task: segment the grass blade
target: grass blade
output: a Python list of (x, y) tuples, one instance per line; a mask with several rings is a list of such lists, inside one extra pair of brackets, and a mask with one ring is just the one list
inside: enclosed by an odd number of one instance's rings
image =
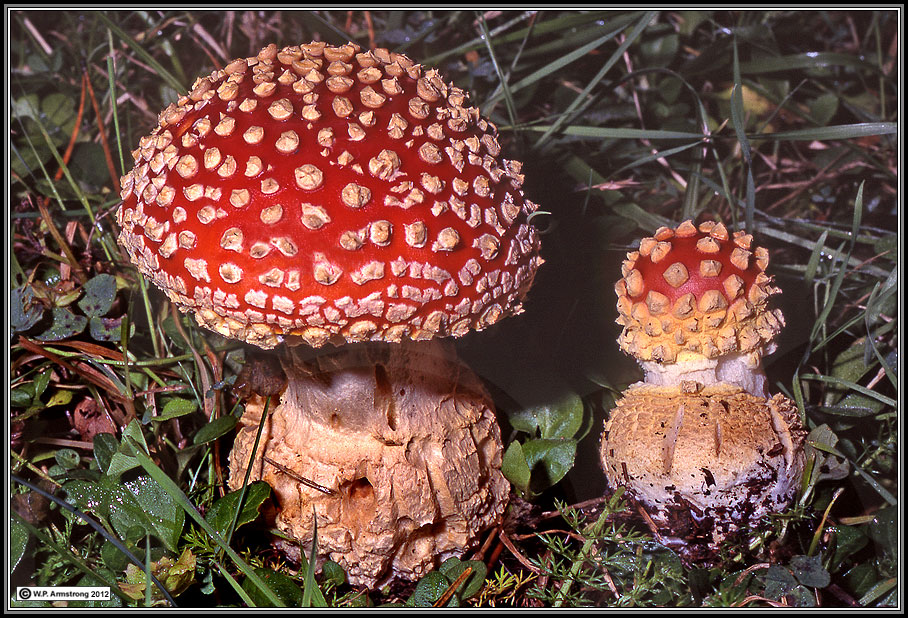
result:
[(284, 607), (283, 603), (259, 576), (254, 571), (224, 540), (208, 523), (178, 486), (168, 477), (140, 447), (135, 446), (133, 455), (139, 464), (155, 482), (159, 483), (162, 487), (211, 538), (235, 564), (245, 576), (255, 584), (275, 607)]

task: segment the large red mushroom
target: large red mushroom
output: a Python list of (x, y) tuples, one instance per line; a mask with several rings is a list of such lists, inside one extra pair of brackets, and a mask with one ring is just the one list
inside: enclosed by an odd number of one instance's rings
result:
[[(438, 559), (465, 549), (502, 514), (509, 490), (500, 472), (501, 444), (491, 402), (480, 381), (438, 347), (414, 344), (440, 336), (461, 336), (517, 313), (540, 263), (538, 234), (527, 219), (538, 207), (523, 195), (520, 163), (503, 157), (494, 126), (468, 105), (466, 93), (400, 53), (314, 43), (278, 48), (274, 44), (197, 80), (190, 92), (159, 114), (159, 124), (134, 150), (135, 168), (122, 178), (119, 239), (138, 269), (207, 329), (267, 349), (283, 344), (378, 344), (388, 348), (378, 352), (355, 349), (347, 360), (304, 362), (282, 345), (280, 355), (288, 384), (266, 419), (265, 437), (253, 459), (251, 450), (264, 405), (250, 400), (231, 459), (231, 487), (243, 482), (249, 461), (254, 459), (252, 479), (264, 478), (276, 488), (280, 529), (306, 542), (315, 506), (321, 552), (347, 567), (351, 582), (375, 585), (394, 575), (418, 577)], [(317, 478), (317, 490), (297, 479)]]

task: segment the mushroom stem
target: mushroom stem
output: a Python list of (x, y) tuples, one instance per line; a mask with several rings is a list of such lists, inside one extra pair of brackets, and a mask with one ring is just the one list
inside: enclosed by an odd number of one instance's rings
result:
[(734, 385), (753, 395), (764, 398), (769, 396), (765, 372), (759, 359), (750, 354), (733, 353), (711, 359), (698, 354), (692, 354), (677, 363), (666, 364), (654, 361), (638, 361), (644, 372), (644, 383), (656, 386), (666, 386), (677, 385), (683, 382), (696, 382), (704, 386), (720, 383)]
[(454, 356), (452, 344), (438, 340), (395, 345), (373, 344), (350, 346), (306, 360), (305, 348), (292, 348), (281, 359), (287, 382), (278, 404), (269, 411), (257, 454), (250, 456), (263, 409), (263, 398), (254, 395), (248, 403), (230, 459), (230, 487), (241, 485), (250, 459), (253, 463), (251, 479), (267, 481), (274, 489), (279, 509), (275, 526), (305, 546), (318, 520), (318, 558), (330, 558), (348, 569), (350, 583), (379, 587), (395, 575), (414, 580), (448, 557), (458, 556), (475, 543), (481, 531), (496, 524), (507, 504), (510, 486), (500, 471), (503, 450), (492, 401), (478, 377)]

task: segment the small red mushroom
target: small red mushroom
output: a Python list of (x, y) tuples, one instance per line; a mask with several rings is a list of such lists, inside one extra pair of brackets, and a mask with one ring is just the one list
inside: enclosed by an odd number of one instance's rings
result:
[[(314, 500), (333, 495), (339, 502), (317, 508), (320, 549), (347, 567), (350, 581), (374, 585), (395, 573), (417, 578), (436, 558), (463, 549), (499, 517), (507, 500), (507, 485), (500, 472), (501, 440), (489, 399), (478, 379), (448, 366), (431, 379), (407, 373), (419, 369), (419, 358), (437, 358), (439, 349), (397, 344), (481, 330), (517, 312), (540, 264), (538, 232), (527, 222), (537, 206), (523, 195), (520, 163), (503, 157), (496, 128), (467, 103), (466, 93), (400, 53), (314, 43), (280, 48), (271, 44), (254, 57), (236, 60), (196, 81), (190, 93), (160, 113), (158, 125), (133, 153), (135, 167), (122, 178), (119, 239), (137, 268), (207, 329), (267, 349), (282, 344), (377, 343), (391, 346), (362, 374), (368, 353), (356, 349), (354, 360), (340, 361), (329, 370), (304, 364), (291, 351), (281, 354), (288, 385), (271, 413), (253, 474), (281, 487), (278, 500), (289, 509), (277, 522), (298, 538), (305, 536)], [(241, 431), (232, 459), (231, 486), (242, 482), (253, 446), (248, 431)], [(351, 505), (373, 501), (404, 500), (379, 506), (378, 528)], [(241, 425), (258, 427), (262, 408), (251, 402)], [(299, 483), (287, 485), (289, 475), (318, 479), (326, 494)], [(418, 496), (427, 508), (411, 514), (407, 498)], [(338, 409), (334, 396), (370, 409)], [(374, 395), (354, 397), (350, 389), (378, 388)], [(324, 381), (348, 385), (342, 396)], [(339, 367), (352, 367), (357, 378), (337, 373)], [(456, 451), (438, 458), (447, 444), (458, 444)], [(309, 451), (281, 448), (285, 442)], [(443, 366), (428, 360), (423, 368)]]
[(773, 349), (773, 340), (785, 322), (780, 311), (768, 308), (769, 297), (779, 292), (767, 274), (768, 250), (753, 246), (751, 236), (742, 232), (730, 233), (722, 223), (686, 221), (674, 229), (664, 227), (641, 241), (639, 250), (629, 253), (616, 288), (621, 333), (618, 345), (637, 359), (644, 371), (644, 380), (631, 385), (612, 409), (601, 438), (600, 459), (611, 489), (625, 488), (627, 497), (643, 509), (661, 534), (692, 542), (681, 552), (693, 562), (709, 561), (726, 538), (760, 529), (767, 515), (785, 510), (796, 497), (805, 465), (804, 432), (796, 405), (780, 393), (769, 398), (761, 358)]
[(736, 384), (759, 396), (767, 395), (761, 359), (774, 349), (773, 338), (785, 323), (781, 312), (768, 307), (769, 297), (779, 291), (765, 272), (768, 262), (768, 250), (752, 246), (752, 237), (741, 231), (730, 233), (722, 223), (706, 222), (697, 227), (689, 220), (675, 228), (661, 227), (654, 236), (642, 239), (638, 250), (628, 253), (622, 269), (622, 278), (616, 285), (619, 316), (617, 321), (624, 327), (619, 340), (620, 348), (638, 359), (646, 374), (645, 381), (652, 384), (671, 384), (690, 379), (705, 384), (723, 382)]

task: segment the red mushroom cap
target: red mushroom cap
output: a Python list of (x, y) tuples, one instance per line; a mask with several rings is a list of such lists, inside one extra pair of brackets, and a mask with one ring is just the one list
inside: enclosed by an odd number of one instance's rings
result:
[(521, 311), (521, 302), (540, 263), (538, 234), (526, 221), (538, 207), (522, 195), (521, 164), (501, 157), (496, 128), (465, 103), (465, 93), (402, 55), (379, 49), (363, 52), (354, 43), (336, 47), (313, 43), (280, 49), (271, 44), (254, 57), (235, 61), (196, 82), (191, 92), (159, 114), (159, 126), (134, 150), (135, 168), (123, 177), (118, 221), (122, 228), (119, 240), (141, 272), (152, 279), (184, 311), (193, 310), (200, 325), (268, 349), (294, 335), (317, 347), (334, 337), (346, 341), (424, 339), (437, 335), (459, 336)]
[(768, 262), (768, 251), (762, 247), (752, 247), (752, 237), (742, 231), (730, 234), (722, 223), (706, 222), (697, 227), (690, 221), (685, 221), (675, 229), (661, 227), (654, 236), (641, 240), (639, 251), (629, 252), (622, 268), (622, 278), (616, 285), (619, 316), (618, 323), (624, 326), (619, 342), (622, 349), (643, 361), (674, 362), (683, 350), (712, 358), (731, 353), (759, 353), (779, 331), (784, 323), (781, 311), (768, 309), (768, 298), (779, 291), (765, 272)]

